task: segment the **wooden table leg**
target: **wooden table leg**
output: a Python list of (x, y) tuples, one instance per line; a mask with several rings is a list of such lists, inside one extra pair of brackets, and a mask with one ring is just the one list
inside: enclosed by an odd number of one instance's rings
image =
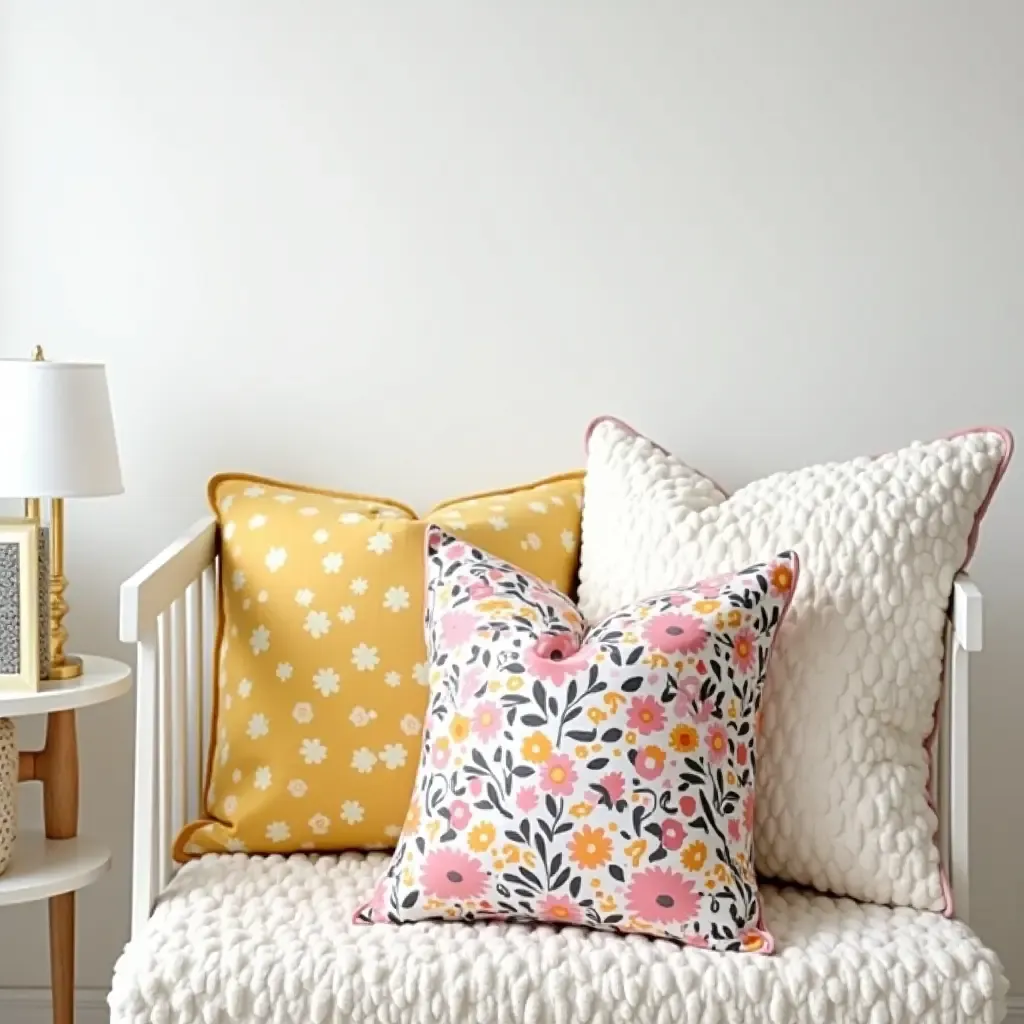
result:
[(73, 1024), (75, 1016), (74, 1006), (75, 992), (75, 892), (70, 892), (49, 898), (49, 938), (53, 1024)]
[[(36, 774), (43, 784), (44, 819), (46, 837), (54, 839), (72, 838), (77, 834), (79, 805), (79, 779), (75, 712), (70, 710), (49, 713), (45, 747), (36, 757)], [(49, 905), (50, 966), (53, 1015), (53, 1024), (73, 1024), (75, 991), (75, 894), (71, 892), (50, 898)]]

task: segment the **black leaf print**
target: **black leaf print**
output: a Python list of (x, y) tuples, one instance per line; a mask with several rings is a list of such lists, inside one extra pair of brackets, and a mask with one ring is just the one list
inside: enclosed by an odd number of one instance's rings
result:
[(641, 833), (644, 816), (644, 809), (640, 804), (634, 807), (632, 818), (632, 822), (634, 831), (638, 835)]
[(601, 741), (607, 743), (612, 743), (621, 740), (623, 733), (621, 729), (617, 728), (608, 728), (601, 736)]
[(487, 788), (487, 794), (495, 809), (505, 817), (510, 819), (514, 818), (512, 814), (506, 810), (496, 787), (493, 783), (488, 783)]
[(590, 760), (587, 764), (588, 770), (599, 770), (605, 768), (609, 763), (609, 758), (605, 757), (601, 757)]
[(539, 891), (543, 888), (541, 881), (535, 874), (526, 867), (522, 867), (520, 870), (521, 877), (529, 884)]
[(592, 743), (596, 738), (596, 729), (588, 730), (571, 730), (566, 733), (568, 737), (581, 743)]
[(420, 894), (418, 890), (411, 890), (404, 898), (401, 904), (402, 908), (407, 910), (412, 908), (418, 902)]
[(643, 683), (643, 676), (635, 676), (627, 679), (621, 683), (619, 688), (623, 691), (629, 693), (633, 693), (640, 689)]
[(534, 702), (539, 708), (542, 713), (545, 712), (546, 704), (546, 694), (542, 684), (539, 680), (534, 682), (532, 689), (532, 694)]
[(641, 657), (643, 653), (643, 647), (637, 647), (630, 653), (626, 659), (626, 665), (631, 666), (635, 664)]
[(569, 887), (571, 898), (578, 899), (582, 884), (581, 876), (577, 875), (571, 879)]
[(539, 715), (533, 714), (523, 714), (520, 719), (523, 724), (527, 726), (536, 728), (546, 724), (547, 719)]
[(609, 865), (608, 870), (611, 877), (619, 883), (625, 883), (625, 876), (622, 867), (617, 864), (613, 863)]

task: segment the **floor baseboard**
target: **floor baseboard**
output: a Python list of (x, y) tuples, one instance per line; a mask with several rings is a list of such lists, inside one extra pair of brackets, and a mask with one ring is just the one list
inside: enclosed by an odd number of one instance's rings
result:
[[(24, 989), (0, 988), (0, 1023), (5, 1024), (52, 1024), (50, 993), (48, 989), (36, 988)], [(109, 1012), (106, 1001), (107, 992), (99, 989), (80, 989), (77, 994), (76, 1005), (76, 1024), (109, 1024)], [(1006, 1024), (1024, 1024), (1024, 996), (1010, 996), (1008, 1000), (1008, 1012), (1005, 1020)]]
[[(51, 996), (49, 988), (0, 988), (0, 1023), (5, 1024), (52, 1024), (51, 1005)], [(76, 1024), (109, 1024), (109, 1012), (106, 1000), (107, 992), (100, 989), (78, 989), (76, 996)]]

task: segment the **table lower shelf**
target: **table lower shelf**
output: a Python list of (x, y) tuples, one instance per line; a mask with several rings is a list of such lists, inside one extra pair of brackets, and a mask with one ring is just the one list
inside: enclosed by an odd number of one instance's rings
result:
[(97, 840), (84, 836), (63, 840), (47, 839), (40, 831), (24, 830), (17, 835), (12, 861), (5, 872), (0, 875), (0, 906), (39, 900), (80, 889), (93, 883), (109, 869), (111, 861), (111, 851)]

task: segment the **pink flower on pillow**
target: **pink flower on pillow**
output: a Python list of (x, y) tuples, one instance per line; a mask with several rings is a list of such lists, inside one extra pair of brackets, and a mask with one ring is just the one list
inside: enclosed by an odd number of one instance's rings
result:
[(443, 615), (441, 619), (441, 625), (443, 641), (446, 646), (454, 648), (462, 646), (474, 635), (478, 620), (472, 615), (463, 611), (452, 611)]
[(571, 796), (578, 777), (572, 758), (565, 754), (554, 754), (547, 759), (540, 769), (541, 778), (540, 783), (541, 789), (554, 795), (565, 796)]
[(731, 841), (735, 843), (738, 843), (741, 837), (741, 830), (739, 821), (734, 818), (728, 820), (728, 834)]
[(723, 760), (729, 752), (727, 732), (724, 727), (718, 724), (714, 724), (708, 728), (706, 736), (706, 744), (710, 761), (717, 764)]
[(633, 697), (627, 713), (627, 724), (630, 729), (634, 729), (642, 735), (647, 735), (662, 730), (665, 725), (666, 718), (663, 706), (654, 696)]
[(627, 893), (627, 907), (629, 912), (649, 922), (657, 924), (678, 924), (686, 922), (697, 914), (699, 906), (699, 897), (692, 882), (680, 873), (665, 868), (651, 868), (633, 874)]
[(685, 838), (686, 833), (681, 823), (675, 819), (669, 819), (662, 824), (662, 835), (661, 833), (662, 844), (666, 850), (673, 851), (680, 849)]
[(665, 653), (695, 654), (703, 648), (708, 637), (702, 619), (693, 615), (667, 612), (653, 617), (644, 626), (644, 639), (655, 648)]
[(692, 676), (679, 681), (677, 695), (673, 709), (675, 715), (679, 717), (685, 716), (699, 697), (701, 681), (698, 677)]
[(449, 821), (452, 827), (459, 831), (463, 830), (468, 825), (471, 818), (471, 812), (469, 807), (463, 800), (455, 800), (451, 805), (449, 812)]
[(517, 795), (516, 803), (519, 810), (525, 813), (529, 812), (536, 808), (538, 801), (537, 793), (533, 786), (521, 789)]
[(470, 597), (475, 600), (481, 600), (494, 595), (494, 589), (490, 584), (481, 581), (471, 584), (468, 588), (468, 592)]
[(623, 774), (619, 772), (613, 772), (607, 774), (600, 779), (599, 785), (608, 793), (610, 800), (613, 805), (623, 798), (626, 786)]
[(548, 894), (537, 906), (537, 914), (540, 920), (562, 924), (579, 924), (583, 919), (582, 909), (567, 897)]
[(425, 892), (436, 899), (459, 901), (478, 899), (484, 892), (488, 877), (481, 863), (478, 859), (460, 851), (441, 846), (427, 854), (420, 881)]
[(724, 586), (731, 578), (730, 574), (720, 574), (699, 582), (691, 588), (707, 598), (715, 598), (719, 597)]
[(634, 767), (638, 775), (642, 778), (651, 781), (657, 778), (661, 775), (665, 762), (665, 751), (655, 745), (648, 745), (637, 751)]
[(490, 741), (501, 729), (503, 719), (499, 708), (493, 701), (484, 701), (477, 705), (473, 715), (473, 732), (476, 737), (485, 742)]
[(757, 654), (756, 638), (752, 630), (744, 627), (735, 636), (733, 642), (733, 658), (737, 668), (742, 672), (747, 674), (754, 665)]
[(590, 662), (591, 652), (585, 649), (580, 649), (575, 639), (570, 634), (545, 634), (537, 638), (535, 645), (526, 651), (524, 657), (525, 667), (530, 673), (559, 687), (565, 684), (567, 678), (588, 667)]
[(442, 770), (447, 766), (450, 755), (450, 747), (448, 737), (440, 737), (435, 743), (431, 752), (431, 762), (434, 768), (438, 770)]

